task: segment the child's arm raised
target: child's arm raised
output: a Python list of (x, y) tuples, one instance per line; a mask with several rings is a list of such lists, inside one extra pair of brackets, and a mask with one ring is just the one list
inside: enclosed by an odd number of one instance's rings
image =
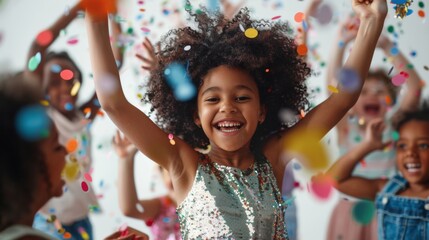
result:
[(389, 39), (387, 36), (381, 35), (379, 39), (377, 47), (378, 47), (384, 52), (386, 57), (390, 60), (390, 62), (398, 73), (403, 72), (409, 75), (406, 81), (406, 91), (403, 97), (400, 102), (398, 102), (399, 105), (398, 112), (407, 111), (412, 111), (417, 110), (420, 102), (421, 90), (422, 86), (421, 81), (422, 80), (418, 74), (415, 70), (416, 69), (408, 64), (410, 64), (407, 58), (400, 51), (395, 55), (392, 54), (392, 50), (395, 46)]
[(386, 0), (375, 0), (369, 1), (353, 0), (353, 7), (356, 14), (360, 20), (360, 25), (353, 48), (343, 68), (353, 70), (361, 80), (357, 82), (353, 91), (344, 90), (342, 86), (339, 86), (339, 92), (330, 96), (330, 97), (308, 113), (300, 122), (296, 124), (293, 128), (306, 129), (309, 127), (319, 130), (321, 138), (340, 121), (347, 112), (356, 102), (360, 94), (363, 84), (368, 72), (376, 45), (382, 29), (387, 12), (387, 7)]
[(326, 174), (332, 177), (337, 183), (337, 189), (345, 194), (359, 198), (362, 198), (370, 200), (374, 200), (376, 195), (385, 184), (386, 180), (380, 179), (368, 179), (360, 177), (353, 177), (352, 173), (356, 165), (368, 154), (375, 150), (380, 150), (390, 144), (390, 142), (386, 143), (382, 143), (382, 134), (384, 127), (383, 119), (375, 119), (377, 120), (370, 121), (367, 126), (365, 140), (358, 145), (343, 156), (333, 164)]
[[(161, 205), (159, 199), (145, 200), (139, 200), (138, 197), (135, 184), (134, 171), (134, 158), (137, 151), (136, 147), (125, 137), (121, 137), (120, 132), (117, 131), (113, 141), (114, 147), (116, 152), (120, 158), (119, 165), (118, 185), (119, 205), (122, 212), (125, 216), (143, 220), (151, 219), (158, 215)], [(140, 204), (143, 209), (139, 210), (137, 205)]]
[(91, 60), (93, 71), (96, 91), (101, 105), (115, 124), (136, 146), (139, 150), (149, 158), (168, 170), (173, 182), (174, 186), (184, 197), (190, 189), (197, 167), (198, 154), (189, 145), (177, 138), (174, 146), (170, 144), (167, 133), (164, 132), (156, 125), (142, 112), (127, 101), (122, 90), (119, 75), (110, 45), (107, 21), (107, 16), (100, 19), (93, 16), (88, 11), (86, 18)]
[(78, 11), (83, 9), (79, 1), (75, 6), (70, 9), (67, 14), (61, 15), (49, 28), (44, 30), (43, 32), (46, 36), (40, 38), (39, 35), (33, 41), (31, 45), (30, 50), (27, 57), (27, 65), (30, 60), (33, 57), (38, 53), (40, 53), (41, 58), (40, 62), (35, 69), (31, 70), (26, 67), (24, 71), (24, 75), (29, 78), (38, 79), (42, 85), (43, 77), (43, 70), (45, 65), (47, 50), (53, 43), (59, 35), (61, 30), (65, 28), (76, 18)]

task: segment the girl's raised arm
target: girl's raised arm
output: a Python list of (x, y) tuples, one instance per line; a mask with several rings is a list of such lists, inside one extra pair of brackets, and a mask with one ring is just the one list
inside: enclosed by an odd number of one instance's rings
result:
[(373, 151), (382, 149), (389, 145), (391, 142), (383, 143), (382, 140), (382, 134), (385, 126), (382, 119), (376, 119), (369, 122), (366, 128), (366, 133), (365, 140), (337, 160), (326, 173), (329, 176), (337, 183), (336, 188), (340, 191), (348, 195), (369, 200), (374, 200), (376, 195), (382, 188), (386, 182), (386, 180), (380, 179), (368, 179), (360, 177), (355, 177), (351, 175), (356, 165), (367, 155)]
[(176, 143), (174, 146), (170, 144), (168, 134), (164, 132), (156, 125), (142, 112), (127, 101), (122, 90), (119, 75), (110, 45), (108, 27), (107, 16), (100, 17), (92, 15), (91, 12), (87, 12), (86, 21), (89, 43), (90, 54), (97, 96), (102, 107), (115, 124), (139, 150), (149, 158), (168, 170), (174, 182), (180, 178), (180, 184), (175, 186), (182, 190), (189, 189), (196, 171), (198, 155), (189, 145), (179, 139), (175, 139)]
[[(360, 25), (352, 51), (342, 69), (350, 69), (360, 80), (353, 82), (353, 91), (347, 91), (345, 87), (340, 84), (338, 87), (339, 92), (333, 94), (327, 99), (312, 110), (298, 123), (292, 128), (299, 129), (307, 129), (310, 127), (318, 130), (321, 138), (340, 121), (347, 112), (356, 102), (360, 94), (363, 84), (363, 82), (367, 75), (378, 39), (382, 30), (387, 12), (387, 7), (386, 0), (375, 0), (369, 1), (353, 0), (353, 7), (356, 14), (360, 20)], [(365, 2), (369, 2), (367, 5)]]

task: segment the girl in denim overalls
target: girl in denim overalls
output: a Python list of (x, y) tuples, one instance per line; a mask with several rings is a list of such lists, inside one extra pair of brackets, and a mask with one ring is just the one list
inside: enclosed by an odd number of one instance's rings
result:
[[(399, 138), (396, 142), (396, 162), (399, 173), (390, 179), (368, 179), (351, 175), (353, 169), (365, 156), (375, 150), (382, 149), (391, 143), (382, 143), (382, 132), (385, 126), (382, 119), (375, 119), (368, 124), (364, 141), (339, 159), (326, 173), (338, 181), (337, 189), (344, 193), (356, 197), (369, 200), (374, 200), (378, 219), (378, 229), (379, 239), (429, 239), (429, 114), (429, 107), (419, 111), (405, 113), (397, 123), (396, 128), (399, 133)], [(372, 205), (363, 210), (371, 212)]]

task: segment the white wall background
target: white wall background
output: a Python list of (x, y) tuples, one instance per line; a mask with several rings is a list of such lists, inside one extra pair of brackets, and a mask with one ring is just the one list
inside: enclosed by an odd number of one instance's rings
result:
[[(26, 66), (26, 55), (32, 40), (38, 32), (47, 27), (70, 7), (76, 0), (0, 0), (0, 71), (18, 71)], [(94, 122), (92, 130), (93, 135), (94, 171), (93, 175), (95, 192), (102, 195), (100, 201), (103, 213), (91, 215), (95, 231), (95, 239), (101, 239), (125, 223), (146, 232), (150, 232), (143, 222), (124, 217), (119, 211), (117, 196), (117, 168), (118, 160), (111, 146), (111, 140), (116, 128), (107, 117), (101, 117)], [(184, 5), (184, 0), (145, 0), (143, 5), (139, 5), (137, 0), (130, 1), (120, 0), (120, 16), (126, 20), (122, 25), (124, 31), (130, 27), (134, 28), (134, 36), (129, 38), (135, 42), (125, 53), (125, 64), (121, 71), (123, 87), (129, 100), (142, 109), (148, 108), (139, 103), (138, 94), (144, 92), (138, 87), (144, 82), (144, 73), (140, 70), (138, 61), (134, 56), (143, 37), (146, 36), (155, 41), (173, 25), (174, 19), (162, 13), (163, 8), (171, 10)], [(393, 18), (393, 5), (389, 4), (390, 12), (385, 25), (385, 34), (387, 26), (393, 25), (398, 33), (397, 41), (400, 49), (409, 59), (425, 82), (429, 82), (429, 71), (424, 68), (429, 65), (429, 26), (425, 19), (419, 17), (416, 13), (408, 17), (403, 21)], [(298, 209), (299, 231), (300, 239), (309, 240), (325, 239), (326, 229), (331, 211), (339, 196), (335, 192), (330, 199), (322, 202), (311, 195), (305, 187), (310, 175), (302, 170), (295, 172), (302, 188), (297, 188), (295, 192)], [(321, 64), (327, 61), (336, 31), (336, 23), (351, 11), (350, 0), (324, 0), (330, 3), (334, 11), (333, 21), (327, 25), (314, 24), (314, 30), (310, 32), (309, 46), (314, 47), (320, 58), (316, 59), (312, 54), (314, 70), (319, 74), (308, 80), (311, 88), (321, 88), (321, 93), (315, 95), (313, 102), (319, 102), (325, 98), (324, 80), (326, 67)], [(57, 40), (52, 48), (56, 50), (67, 50), (82, 68), (85, 77), (80, 96), (80, 101), (87, 99), (93, 93), (93, 84), (89, 75), (91, 71), (84, 21), (81, 17), (75, 20)], [(304, 11), (310, 0), (247, 0), (246, 5), (252, 9), (255, 17), (270, 18), (281, 14), (281, 19), (290, 21), (294, 27), (293, 17), (297, 11)], [(136, 178), (139, 196), (143, 198), (150, 198), (164, 194), (165, 190), (160, 182), (160, 177), (149, 160), (140, 155), (136, 161)], [(377, 51), (373, 61), (373, 67), (382, 66), (388, 70), (391, 66), (383, 61), (383, 55)], [(331, 150), (332, 159), (336, 158), (335, 133), (331, 132), (326, 138)], [(79, 42), (74, 45), (67, 44), (67, 39), (77, 38)], [(140, 29), (141, 25), (147, 27), (152, 31), (144, 34)], [(424, 11), (428, 12), (429, 2), (424, 0)], [(412, 6), (415, 11), (420, 9), (416, 0)], [(192, 3), (203, 2), (205, 0), (193, 0)], [(139, 8), (145, 8), (146, 12), (139, 12)], [(411, 51), (416, 51), (416, 56), (411, 56)], [(425, 96), (429, 93), (426, 87)]]

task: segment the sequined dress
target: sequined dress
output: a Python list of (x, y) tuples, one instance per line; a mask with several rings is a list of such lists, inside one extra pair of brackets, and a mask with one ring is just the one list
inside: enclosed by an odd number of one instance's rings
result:
[(246, 170), (221, 165), (211, 161), (207, 155), (201, 155), (193, 186), (185, 200), (178, 206), (177, 210), (183, 239), (288, 239), (284, 221), (284, 213), (286, 206), (282, 198), (273, 173), (271, 165), (265, 157), (260, 154), (256, 158), (254, 166)]

